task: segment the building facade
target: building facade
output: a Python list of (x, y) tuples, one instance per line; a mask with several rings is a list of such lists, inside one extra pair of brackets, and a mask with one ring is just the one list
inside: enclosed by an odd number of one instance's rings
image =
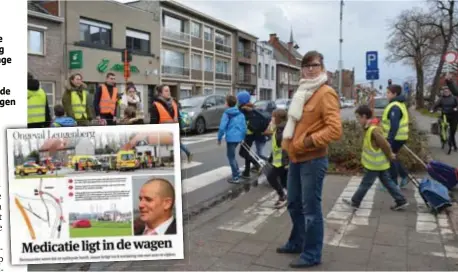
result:
[(242, 91), (248, 91), (252, 96), (256, 95), (257, 77), (257, 73), (259, 73), (257, 66), (257, 37), (251, 35), (247, 33), (238, 30), (235, 32), (234, 47), (238, 48), (234, 52), (234, 74), (233, 72), (234, 80), (234, 87), (235, 93)]
[(301, 71), (300, 64), (301, 66), (302, 55), (295, 48), (293, 40), (292, 33), (288, 43), (280, 40), (275, 33), (270, 35), (268, 43), (273, 47), (274, 51), (274, 56), (276, 61), (277, 69), (276, 92), (276, 98), (291, 98), (295, 90), (297, 89), (301, 75)]
[(257, 58), (258, 62), (257, 66), (258, 76), (256, 96), (256, 100), (277, 100), (276, 86), (277, 70), (277, 65), (274, 54), (274, 50), (272, 46), (267, 42), (263, 41), (257, 43)]
[[(356, 92), (355, 85), (354, 70), (343, 69), (342, 72), (343, 77), (342, 78), (342, 92), (341, 96), (347, 99), (356, 99)], [(340, 72), (341, 71), (337, 70), (335, 72), (330, 75), (332, 75), (332, 79), (330, 84), (334, 89), (337, 92), (339, 92), (339, 76)]]
[(63, 63), (64, 55), (63, 51), (64, 43), (64, 23), (65, 19), (62, 15), (62, 7), (59, 1), (49, 1), (46, 3), (28, 1), (28, 71), (36, 78), (40, 81), (40, 85), (47, 95), (49, 104), (53, 113), (52, 108), (60, 98), (60, 91), (63, 86), (63, 73), (64, 67)]
[(66, 47), (66, 77), (79, 72), (88, 86), (89, 91), (93, 92), (97, 86), (105, 81), (107, 73), (111, 72), (115, 74), (119, 92), (125, 92), (124, 68), (122, 60), (122, 50), (127, 49), (132, 52), (132, 60), (130, 64), (130, 77), (128, 81), (134, 83), (141, 97), (144, 108), (153, 101), (149, 95), (160, 82), (160, 41), (156, 38), (160, 30), (159, 18), (152, 13), (114, 1), (63, 1), (62, 3), (65, 7), (66, 29), (65, 43)]
[(232, 93), (233, 73), (233, 43), (235, 27), (208, 16), (174, 1), (160, 1), (153, 4), (149, 1), (136, 1), (128, 4), (150, 11), (160, 9), (160, 19), (161, 29), (160, 33), (161, 49), (161, 83), (169, 85), (173, 96), (179, 99), (196, 95), (221, 94)]

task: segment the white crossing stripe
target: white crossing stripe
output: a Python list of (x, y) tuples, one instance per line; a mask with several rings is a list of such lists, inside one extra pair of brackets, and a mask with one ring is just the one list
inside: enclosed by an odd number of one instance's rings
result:
[(203, 164), (201, 162), (193, 161), (189, 162), (189, 164), (186, 160), (185, 162), (181, 162), (181, 170), (184, 170), (192, 168), (198, 166)]
[(276, 191), (272, 191), (257, 201), (252, 205), (243, 211), (240, 215), (226, 223), (218, 227), (218, 229), (239, 232), (253, 234), (255, 234), (271, 215), (277, 217), (281, 216), (286, 210), (286, 208), (278, 209), (280, 210), (274, 208), (274, 205), (278, 198)]
[(223, 166), (216, 169), (209, 171), (203, 173), (186, 179), (182, 179), (183, 192), (184, 194), (192, 192), (196, 190), (214, 183), (231, 176), (231, 168), (228, 166)]
[(330, 231), (326, 231), (325, 238), (325, 244), (336, 246), (352, 248), (359, 248), (359, 245), (344, 237), (346, 232), (350, 230), (355, 229), (359, 226), (369, 225), (369, 218), (371, 214), (373, 205), (374, 204), (375, 190), (377, 182), (372, 186), (365, 196), (358, 210), (356, 210), (343, 202), (343, 199), (351, 200), (351, 198), (356, 191), (361, 181), (361, 177), (353, 176), (335, 203), (333, 207), (326, 217), (326, 223), (334, 226), (337, 228), (326, 228)]

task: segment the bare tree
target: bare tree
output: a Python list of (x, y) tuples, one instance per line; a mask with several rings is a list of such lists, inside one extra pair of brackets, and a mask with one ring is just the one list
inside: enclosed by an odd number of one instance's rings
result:
[(439, 33), (441, 42), (439, 47), (439, 51), (440, 55), (439, 62), (436, 70), (431, 89), (430, 98), (429, 96), (430, 101), (434, 101), (439, 89), (440, 79), (445, 61), (443, 57), (449, 49), (454, 36), (458, 28), (458, 23), (454, 18), (458, 12), (458, 8), (456, 4), (455, 0), (429, 0), (432, 10), (432, 12), (425, 24), (425, 26), (432, 26)]
[(402, 61), (405, 65), (413, 66), (416, 72), (417, 79), (416, 94), (416, 103), (417, 107), (424, 107), (424, 73), (425, 67), (429, 65), (431, 58), (435, 53), (432, 45), (436, 40), (438, 36), (434, 26), (427, 25), (426, 21), (429, 17), (420, 9), (404, 10), (391, 24), (391, 32), (385, 47), (390, 53), (386, 59), (389, 62), (393, 63)]

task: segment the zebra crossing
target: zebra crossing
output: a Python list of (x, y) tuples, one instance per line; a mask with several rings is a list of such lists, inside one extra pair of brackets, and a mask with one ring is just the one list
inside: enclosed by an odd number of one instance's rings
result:
[[(424, 254), (437, 257), (458, 259), (458, 242), (446, 214), (433, 215), (427, 208), (417, 190), (412, 186), (403, 190), (411, 205), (404, 211), (394, 211), (388, 210), (392, 200), (388, 193), (377, 190), (377, 183), (373, 186), (367, 194), (359, 209), (355, 210), (342, 202), (343, 198), (351, 198), (361, 181), (361, 177), (355, 176), (350, 179), (337, 198), (327, 205), (331, 207), (325, 215), (325, 235), (324, 239), (325, 247), (352, 248), (352, 249), (369, 250), (374, 244), (388, 246), (405, 246), (412, 250), (417, 250)], [(283, 217), (287, 222), (291, 222), (285, 209), (277, 210), (273, 208), (277, 195), (268, 188), (264, 196), (253, 201), (250, 206), (244, 208), (234, 216), (220, 224), (217, 228), (226, 231), (244, 233), (252, 235), (262, 232), (276, 221), (275, 217)], [(418, 243), (418, 249), (415, 248)]]
[(195, 136), (191, 136), (181, 137), (181, 143), (185, 145), (191, 145), (204, 142), (211, 141), (215, 141), (217, 138), (217, 133), (210, 133), (212, 134), (199, 135)]

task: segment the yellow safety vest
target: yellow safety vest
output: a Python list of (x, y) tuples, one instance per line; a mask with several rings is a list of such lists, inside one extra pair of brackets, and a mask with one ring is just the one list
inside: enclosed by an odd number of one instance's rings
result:
[(409, 129), (409, 120), (408, 111), (406, 105), (403, 103), (397, 102), (391, 102), (385, 109), (382, 118), (382, 124), (384, 136), (387, 137), (391, 127), (391, 125), (388, 114), (393, 106), (397, 106), (401, 109), (402, 117), (399, 124), (399, 128), (396, 135), (395, 136), (395, 140), (401, 141), (405, 141), (408, 139)]
[(390, 163), (386, 156), (380, 148), (375, 149), (372, 145), (371, 138), (372, 140), (372, 133), (377, 126), (371, 125), (367, 130), (364, 137), (362, 152), (361, 158), (361, 162), (364, 167), (369, 170), (376, 171), (382, 171), (390, 169)]
[(86, 113), (87, 93), (84, 89), (82, 92), (82, 100), (81, 100), (79, 95), (78, 95), (77, 91), (72, 91), (71, 94), (71, 104), (75, 119), (79, 120), (87, 117)]
[(282, 148), (277, 146), (276, 131), (276, 129), (273, 130), (272, 143), (272, 165), (277, 168), (282, 166)]
[(46, 104), (47, 98), (46, 94), (44, 90), (40, 88), (40, 89), (36, 91), (32, 91), (28, 90), (28, 122), (29, 124), (34, 123), (41, 123), (46, 121)]

